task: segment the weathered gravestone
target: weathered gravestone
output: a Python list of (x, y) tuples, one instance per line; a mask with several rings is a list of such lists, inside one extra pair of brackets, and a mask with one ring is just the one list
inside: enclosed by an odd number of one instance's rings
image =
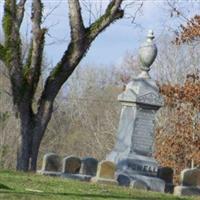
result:
[(57, 154), (53, 153), (48, 153), (44, 155), (43, 159), (42, 168), (38, 173), (45, 175), (60, 176), (61, 174), (60, 169), (61, 171), (61, 160), (60, 158)]
[(157, 176), (159, 176), (157, 177), (165, 181), (165, 192), (168, 193), (172, 193), (174, 192), (173, 177), (173, 169), (169, 167), (160, 167), (158, 170)]
[(144, 181), (138, 180), (130, 180), (132, 179), (128, 176), (124, 174), (118, 174), (117, 177), (118, 184), (121, 186), (124, 186), (136, 189), (148, 190), (148, 186), (147, 185)]
[(69, 157), (65, 157), (63, 160), (63, 167), (62, 171), (63, 173), (72, 174), (79, 174), (79, 173), (81, 166), (81, 159), (75, 156), (67, 156)]
[(115, 179), (115, 173), (116, 167), (114, 163), (110, 161), (108, 161), (104, 160), (106, 161), (101, 161), (98, 165), (96, 176), (91, 179), (91, 182), (96, 183), (111, 184), (116, 185), (117, 183), (117, 181)]
[[(154, 147), (154, 123), (155, 115), (157, 111), (163, 104), (163, 99), (159, 93), (159, 89), (154, 80), (150, 77), (149, 73), (150, 67), (156, 57), (157, 53), (157, 49), (153, 41), (154, 36), (152, 31), (149, 31), (146, 42), (141, 46), (139, 54), (141, 63), (141, 68), (142, 72), (139, 76), (131, 81), (126, 87), (125, 91), (119, 95), (118, 99), (122, 104), (122, 108), (119, 125), (117, 137), (116, 144), (112, 152), (108, 155), (106, 159), (115, 162), (117, 165), (117, 174), (123, 173), (129, 176), (133, 180), (140, 180), (146, 182), (146, 183), (150, 189), (158, 191), (164, 191), (164, 182), (160, 179), (156, 178), (157, 174), (158, 165), (156, 161), (153, 157)], [(154, 188), (155, 184), (159, 186), (159, 188)], [(148, 180), (147, 176), (151, 177)], [(152, 176), (154, 178), (154, 184)]]
[(174, 194), (180, 196), (184, 195), (189, 196), (200, 196), (200, 169), (198, 168), (194, 168), (190, 169), (186, 169), (181, 172), (180, 181), (181, 181), (181, 185), (174, 188)]
[(60, 175), (64, 178), (67, 178), (74, 179), (82, 181), (90, 181), (91, 177), (92, 176), (80, 174), (81, 164), (82, 162), (80, 158), (75, 156), (68, 156), (63, 159), (63, 164), (62, 175)]
[(118, 184), (121, 186), (127, 186), (125, 187), (130, 186), (131, 180), (127, 175), (123, 174), (118, 174), (117, 177)]
[(143, 190), (148, 190), (148, 187), (145, 182), (144, 182), (140, 180), (133, 180), (132, 182), (131, 180), (130, 186), (131, 188)]
[(181, 180), (180, 180), (182, 184), (182, 185), (187, 186), (200, 186), (200, 169), (198, 168), (193, 168), (191, 169), (186, 169), (181, 172), (181, 178), (180, 176)]
[(86, 157), (81, 160), (81, 165), (80, 174), (92, 176), (95, 176), (97, 171), (98, 161), (97, 159), (90, 157)]

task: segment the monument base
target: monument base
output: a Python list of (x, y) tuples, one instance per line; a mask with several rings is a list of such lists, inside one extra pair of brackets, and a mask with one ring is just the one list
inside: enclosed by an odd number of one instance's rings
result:
[(56, 176), (57, 177), (61, 176), (62, 173), (61, 172), (51, 171), (42, 170), (38, 170), (37, 173), (41, 175), (52, 176)]
[(89, 182), (91, 180), (92, 176), (88, 175), (76, 174), (71, 174), (59, 172), (49, 171), (42, 170), (38, 170), (37, 173), (41, 175), (52, 176), (58, 177), (71, 179), (83, 181)]
[(157, 177), (158, 167), (158, 165), (156, 161), (153, 157), (143, 156), (145, 155), (139, 155), (134, 152), (130, 153), (126, 158), (120, 159), (124, 155), (120, 155), (122, 154), (112, 151), (107, 158), (107, 159), (111, 158), (111, 159), (115, 160), (117, 167), (116, 174), (118, 178), (120, 174), (121, 175), (118, 181), (120, 186), (121, 185), (127, 186), (130, 185), (135, 181), (138, 181), (144, 185), (144, 188), (146, 188), (149, 190), (159, 192), (164, 192), (165, 190), (165, 181)]
[(97, 177), (93, 177), (91, 180), (92, 183), (109, 184), (112, 185), (118, 185), (118, 182), (116, 180), (112, 179), (103, 178)]
[(157, 175), (158, 167), (157, 163), (154, 158), (150, 157), (143, 156), (139, 155), (128, 155), (130, 156), (126, 158), (118, 161), (117, 164), (117, 171), (120, 171), (130, 175), (135, 174), (143, 175), (147, 176), (156, 177)]
[(73, 179), (76, 180), (89, 182), (91, 180), (92, 176), (88, 175), (76, 174), (72, 174), (64, 173), (60, 176), (63, 178)]
[(124, 173), (119, 173), (118, 175), (117, 173), (117, 178), (119, 185), (124, 186), (130, 187), (138, 189), (149, 190), (159, 192), (165, 192), (165, 181), (164, 181), (161, 179), (154, 177), (145, 176), (136, 174), (132, 175)]
[(145, 183), (147, 185), (148, 189), (149, 190), (159, 192), (163, 192), (164, 194), (165, 186), (165, 182), (161, 179), (155, 177), (151, 177), (139, 175), (133, 175), (129, 177), (133, 180), (135, 180), (140, 181)]

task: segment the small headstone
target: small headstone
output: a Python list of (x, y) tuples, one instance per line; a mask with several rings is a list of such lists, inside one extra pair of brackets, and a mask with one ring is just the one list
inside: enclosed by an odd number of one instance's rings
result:
[(62, 171), (63, 173), (74, 174), (78, 174), (80, 170), (81, 165), (81, 161), (80, 158), (73, 156), (67, 156), (69, 157), (65, 157), (63, 160), (63, 167)]
[(45, 154), (43, 158), (42, 171), (47, 171), (58, 172), (60, 169), (61, 164), (60, 159), (60, 158), (57, 154), (53, 153), (49, 153)]
[(172, 193), (174, 192), (173, 177), (173, 169), (169, 167), (160, 167), (158, 170), (157, 176), (159, 176), (157, 177), (165, 181), (165, 192), (168, 193)]
[(131, 180), (130, 179), (127, 175), (123, 174), (119, 174), (117, 177), (118, 184), (121, 186), (126, 186), (126, 187), (130, 185)]
[(81, 165), (80, 174), (94, 176), (96, 175), (98, 163), (98, 162), (99, 161), (94, 158), (90, 157), (86, 157), (81, 160)]
[(192, 168), (194, 169), (186, 169), (181, 172), (181, 184), (184, 186), (200, 186), (200, 169), (196, 168)]
[(165, 181), (167, 183), (173, 183), (173, 169), (169, 167), (161, 167), (163, 168), (159, 168), (158, 171), (158, 177)]
[(115, 173), (116, 167), (114, 163), (110, 161), (108, 161), (104, 160), (106, 161), (101, 161), (98, 165), (97, 172), (96, 176), (91, 179), (92, 182), (99, 183), (108, 184), (112, 184), (116, 185), (117, 183), (117, 181), (115, 179)]
[(131, 180), (130, 186), (131, 188), (144, 190), (148, 190), (148, 187), (146, 183), (140, 180), (133, 180), (132, 182)]
[(191, 168), (193, 169), (186, 169), (181, 172), (180, 181), (181, 181), (181, 185), (174, 188), (174, 195), (183, 196), (185, 195), (190, 196), (200, 196), (200, 169), (196, 168)]
[(165, 187), (165, 183), (162, 179), (155, 177), (146, 176), (138, 175), (132, 175), (131, 178), (131, 180), (136, 181), (134, 180), (141, 181), (140, 183), (144, 183), (147, 186), (148, 190), (154, 191), (157, 192), (163, 192), (164, 194)]
[(97, 176), (99, 177), (111, 179), (114, 179), (114, 176), (116, 167), (114, 163), (110, 161), (101, 161), (99, 165), (98, 166)]

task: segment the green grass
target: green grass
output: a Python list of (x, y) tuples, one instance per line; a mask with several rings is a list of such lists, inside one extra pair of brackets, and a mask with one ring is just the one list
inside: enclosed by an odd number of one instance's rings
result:
[(136, 200), (196, 200), (198, 199), (186, 197), (184, 198), (176, 197), (169, 195), (159, 193), (147, 192), (140, 190), (135, 190), (127, 188), (116, 186), (100, 185), (83, 182), (75, 181), (66, 179), (49, 177), (27, 173), (23, 173), (8, 171), (0, 171), (0, 199), (5, 200), (54, 200), (91, 200), (96, 199), (103, 200), (129, 200), (127, 199)]

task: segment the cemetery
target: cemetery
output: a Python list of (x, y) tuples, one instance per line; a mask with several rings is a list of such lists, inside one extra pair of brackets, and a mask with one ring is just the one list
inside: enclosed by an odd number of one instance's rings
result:
[[(71, 0), (58, 2), (37, 0), (5, 0), (0, 2), (0, 128), (0, 199), (22, 200), (87, 199), (97, 199), (120, 200), (124, 199), (143, 200), (200, 200), (200, 75), (199, 60), (200, 15), (196, 14), (199, 8), (198, 2), (187, 1), (182, 3), (175, 1), (129, 1), (117, 0), (103, 1)], [(107, 39), (103, 47), (102, 55), (98, 52), (101, 48), (101, 37), (97, 42), (95, 57), (95, 63), (91, 62), (90, 67), (85, 57), (92, 44), (109, 26), (113, 26), (111, 37)], [(133, 33), (132, 27), (135, 31), (134, 46), (136, 52), (126, 53), (122, 61), (121, 53), (125, 43), (127, 51), (129, 44), (128, 33)], [(66, 14), (64, 4), (68, 5), (67, 11), (68, 15), (67, 22), (69, 34), (64, 32), (63, 20)], [(122, 18), (131, 21), (131, 26), (124, 22), (116, 26), (111, 25)], [(103, 67), (102, 63), (110, 60), (116, 60)], [(147, 30), (151, 25), (156, 31)], [(119, 39), (111, 44), (115, 37)], [(160, 24), (164, 17), (165, 23)], [(169, 19), (164, 14), (170, 15)], [(137, 22), (138, 18), (142, 21)]]
[(139, 51), (139, 55), (141, 63), (141, 74), (132, 81), (128, 83), (124, 92), (118, 96), (118, 100), (122, 104), (122, 108), (117, 136), (116, 144), (111, 152), (107, 156), (105, 160), (99, 161), (97, 159), (90, 157), (80, 158), (72, 155), (61, 159), (58, 154), (52, 153), (44, 154), (42, 169), (37, 171), (39, 174), (59, 177), (100, 184), (118, 185), (147, 191), (151, 191), (164, 193), (170, 193), (179, 196), (200, 196), (200, 169), (196, 168), (188, 169), (183, 170), (180, 175), (181, 185), (176, 187), (173, 183), (173, 169), (166, 166), (159, 166), (153, 155), (154, 147), (154, 120), (157, 110), (164, 105), (164, 101), (155, 82), (149, 75), (150, 67), (156, 58), (157, 52), (157, 47), (153, 41), (154, 37), (153, 31), (151, 29), (148, 33), (146, 42), (142, 44)]
[[(155, 81), (149, 76), (150, 67), (156, 58), (157, 52), (157, 47), (153, 41), (154, 37), (153, 31), (149, 30), (146, 41), (142, 44), (139, 50), (139, 56), (141, 64), (141, 71), (140, 75), (128, 83), (123, 93), (118, 96), (118, 100), (122, 105), (116, 141), (116, 143), (112, 151), (106, 156), (105, 160), (98, 161), (96, 158), (90, 157), (86, 157), (80, 158), (76, 156), (72, 155), (62, 158), (55, 153), (48, 153), (44, 155), (41, 169), (36, 171), (40, 176), (55, 177), (59, 180), (72, 180), (86, 182), (93, 184), (113, 186), (132, 189), (149, 192), (149, 191), (172, 194), (175, 196), (200, 196), (200, 168), (185, 169), (181, 172), (180, 179), (181, 186), (173, 184), (173, 169), (166, 166), (159, 166), (157, 160), (153, 157), (154, 147), (154, 136), (155, 132), (154, 127), (154, 120), (156, 112), (164, 105), (164, 100)], [(32, 190), (28, 188), (25, 190), (29, 191), (42, 193), (44, 191), (36, 190)], [(0, 185), (0, 189), (11, 189), (4, 185)]]

